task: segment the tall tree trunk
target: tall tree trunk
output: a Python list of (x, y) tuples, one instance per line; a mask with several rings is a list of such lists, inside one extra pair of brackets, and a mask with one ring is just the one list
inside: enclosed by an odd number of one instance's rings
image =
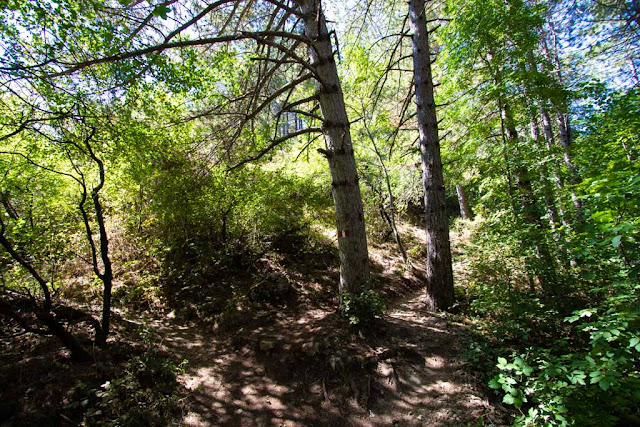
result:
[[(91, 250), (93, 270), (95, 274), (103, 283), (103, 292), (101, 328), (95, 338), (96, 345), (102, 347), (106, 346), (106, 342), (110, 331), (111, 309), (111, 302), (113, 279), (113, 272), (111, 260), (109, 254), (109, 246), (108, 235), (105, 224), (103, 207), (100, 198), (100, 191), (104, 188), (105, 182), (105, 171), (104, 164), (100, 158), (95, 154), (91, 146), (90, 142), (96, 131), (94, 127), (84, 141), (84, 150), (78, 146), (79, 149), (85, 151), (98, 168), (99, 176), (99, 180), (96, 186), (91, 191), (91, 198), (95, 212), (95, 219), (98, 225), (99, 245), (99, 250), (96, 246), (93, 236), (93, 231), (90, 222), (88, 213), (85, 207), (85, 202), (87, 201), (88, 191), (84, 178), (81, 182), (83, 191), (78, 206), (81, 213), (85, 227), (86, 235)], [(103, 265), (103, 270), (101, 273), (98, 258), (98, 252)]]
[[(533, 269), (534, 273), (537, 277), (544, 292), (549, 295), (557, 294), (557, 290), (550, 286), (556, 282), (555, 263), (545, 239), (544, 232), (544, 226), (539, 209), (536, 203), (535, 196), (530, 179), (528, 178), (529, 172), (519, 159), (515, 170), (516, 184), (520, 195), (521, 213), (523, 219), (531, 228), (529, 241), (525, 243), (533, 246), (536, 258), (534, 262), (527, 261), (528, 267)], [(501, 114), (507, 139), (515, 151), (516, 157), (520, 157), (518, 148), (518, 135), (513, 117), (508, 105), (500, 101)]]
[(563, 157), (569, 171), (571, 175), (575, 177), (579, 175), (577, 167), (573, 162), (570, 155), (569, 151), (569, 147), (572, 142), (572, 138), (570, 126), (568, 116), (560, 111), (556, 112), (556, 119), (558, 127), (559, 133), (559, 137), (560, 144), (563, 150)]
[[(555, 202), (555, 196), (553, 190), (548, 181), (549, 173), (547, 165), (543, 162), (540, 167), (541, 176), (543, 188), (543, 198), (552, 229), (556, 231), (560, 221)], [(541, 137), (539, 128), (535, 113), (532, 113), (530, 119), (531, 138), (538, 149), (541, 145)]]
[[(571, 132), (568, 115), (558, 111), (556, 115), (557, 124), (558, 124), (560, 144), (563, 150), (563, 157), (571, 178), (571, 184), (579, 184), (581, 181), (578, 169), (573, 161), (569, 152), (569, 147), (572, 141)], [(582, 209), (582, 203), (572, 188), (571, 192), (572, 200), (575, 207), (579, 214)]]
[[(96, 344), (102, 347), (106, 346), (107, 339), (110, 332), (111, 308), (111, 304), (113, 280), (113, 270), (108, 248), (108, 236), (104, 221), (103, 209), (99, 197), (100, 188), (93, 190), (92, 199), (93, 199), (97, 222), (99, 227), (100, 245), (100, 252), (104, 270), (100, 278), (103, 283), (103, 290), (102, 325), (102, 333), (96, 337)], [(101, 181), (102, 185), (104, 182), (104, 167), (100, 161)]]
[[(580, 183), (580, 176), (577, 167), (573, 162), (570, 155), (569, 150), (572, 140), (570, 121), (568, 114), (562, 112), (562, 109), (556, 105), (556, 117), (559, 133), (560, 146), (562, 147), (564, 160), (570, 174), (572, 183), (576, 184)], [(556, 32), (552, 21), (548, 21), (551, 31), (542, 38), (542, 49), (548, 61), (554, 65), (558, 83), (563, 86), (562, 65), (560, 61)], [(582, 203), (572, 188), (571, 193), (573, 204), (580, 215), (582, 209)], [(550, 49), (546, 39), (547, 35), (551, 40), (551, 47)]]
[[(558, 205), (560, 220), (564, 227), (563, 233), (567, 242), (571, 242), (570, 232), (571, 226), (568, 220), (563, 201), (561, 196), (564, 188), (564, 182), (560, 173), (558, 164), (554, 155), (551, 165), (556, 186), (559, 191), (558, 201)], [(540, 114), (542, 121), (543, 133), (547, 148), (551, 153), (555, 142), (550, 117), (544, 108), (540, 106)], [(570, 250), (567, 251), (570, 257), (570, 263), (573, 267), (577, 265), (577, 259), (572, 255)], [(575, 197), (573, 193), (571, 197)]]
[(350, 131), (350, 127), (330, 38), (320, 0), (296, 0), (304, 15), (305, 33), (312, 42), (308, 50), (312, 65), (315, 69), (320, 106), (322, 114), (326, 148), (323, 152), (328, 160), (332, 182), (332, 193), (335, 207), (340, 259), (340, 292), (359, 293), (369, 286), (370, 278), (369, 262), (362, 201)]
[(433, 81), (432, 77), (430, 51), (424, 0), (409, 0), (409, 19), (412, 31), (414, 80), (424, 188), (425, 194), (425, 208), (427, 243), (427, 305), (431, 308), (445, 309), (452, 305), (454, 300), (453, 276), (448, 224), (445, 207), (445, 189), (443, 177)]
[(457, 185), (456, 188), (461, 216), (464, 219), (473, 220), (473, 214), (469, 205), (464, 187), (461, 185)]
[[(540, 113), (542, 121), (542, 126), (543, 132), (548, 151), (549, 150), (551, 153), (555, 144), (555, 138), (550, 117), (547, 111), (542, 107), (540, 107)], [(553, 170), (556, 187), (560, 190), (564, 189), (564, 181), (560, 173), (558, 164), (555, 161), (555, 155), (554, 157)]]

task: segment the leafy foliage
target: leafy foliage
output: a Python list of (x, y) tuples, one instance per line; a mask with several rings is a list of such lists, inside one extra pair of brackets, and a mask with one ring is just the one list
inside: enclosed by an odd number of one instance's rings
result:
[[(313, 150), (317, 141), (308, 135), (271, 146), (290, 124), (281, 122), (288, 102), (298, 130), (332, 128), (319, 117), (312, 77), (289, 89), (287, 85), (309, 71), (303, 35), (280, 36), (301, 23), (274, 2), (130, 2), (12, 0), (0, 2), (0, 114), (0, 203), (4, 237), (44, 276), (43, 282), (60, 301), (97, 311), (95, 267), (100, 267), (85, 236), (87, 228), (97, 229), (101, 219), (83, 220), (82, 209), (95, 214), (90, 187), (101, 180), (89, 153), (92, 149), (104, 163), (107, 178), (99, 191), (109, 232), (118, 228), (114, 303), (140, 311), (170, 299), (183, 317), (245, 319), (247, 306), (286, 302), (296, 293), (286, 274), (252, 280), (247, 290), (237, 284), (265, 253), (301, 253), (334, 224), (328, 220), (332, 179), (324, 169), (327, 158)], [(443, 158), (448, 190), (465, 183), (479, 218), (456, 224), (470, 238), (458, 247), (460, 265), (459, 306), (476, 320), (478, 338), (468, 356), (482, 367), (501, 400), (518, 411), (516, 425), (638, 424), (640, 325), (638, 294), (640, 240), (640, 96), (637, 69), (637, 2), (448, 0), (430, 7), (429, 29), (437, 33), (432, 49), (443, 140)], [(377, 25), (366, 25), (337, 52), (359, 169), (370, 237), (387, 237), (422, 199), (414, 117), (410, 113), (413, 96), (405, 16), (394, 3), (366, 4), (366, 15)], [(179, 412), (174, 377), (182, 369), (151, 350), (130, 362), (124, 375), (91, 392), (95, 411), (85, 422), (118, 425), (160, 424)], [(44, 297), (20, 262), (0, 250), (0, 299), (10, 294), (39, 301)], [(353, 325), (367, 325), (384, 313), (386, 303), (379, 293), (368, 290), (358, 294), (342, 293), (340, 313)], [(89, 129), (96, 131), (89, 148), (72, 144)], [(408, 251), (413, 262), (422, 263), (426, 249), (423, 244)], [(253, 34), (265, 18), (271, 34), (263, 37)], [(222, 44), (209, 43), (225, 31), (233, 35)], [(589, 67), (594, 57), (612, 67)], [(599, 75), (616, 75), (608, 82), (593, 81)], [(588, 56), (576, 47), (591, 45)], [(89, 191), (82, 200), (82, 182)]]
[(614, 301), (610, 300), (601, 309), (585, 309), (577, 311), (565, 321), (576, 325), (570, 331), (573, 343), (567, 338), (556, 342), (553, 348), (529, 348), (527, 353), (514, 355), (510, 362), (505, 358), (499, 357), (497, 367), (500, 373), (489, 382), (490, 387), (504, 392), (503, 402), (526, 410), (516, 423), (523, 424), (567, 425), (575, 423), (581, 425), (614, 425), (637, 422), (637, 416), (634, 412), (640, 400), (640, 373), (638, 369), (640, 354), (638, 327), (640, 320), (637, 301), (629, 307), (627, 297), (622, 305), (619, 297), (623, 295), (630, 297), (639, 291), (637, 285), (620, 291)]
[(347, 292), (341, 293), (341, 299), (342, 303), (340, 308), (340, 312), (344, 317), (348, 319), (351, 325), (358, 325), (365, 326), (378, 317), (382, 315), (386, 308), (387, 304), (382, 295), (372, 290), (366, 290), (357, 295)]

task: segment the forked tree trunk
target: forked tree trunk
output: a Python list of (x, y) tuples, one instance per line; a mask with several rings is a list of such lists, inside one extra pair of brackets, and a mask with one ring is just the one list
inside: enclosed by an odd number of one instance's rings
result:
[(445, 190), (442, 169), (435, 100), (434, 96), (429, 43), (424, 0), (409, 0), (409, 19), (412, 31), (414, 80), (420, 145), (425, 196), (425, 208), (427, 243), (427, 303), (430, 308), (446, 309), (454, 303), (453, 274), (448, 225), (445, 207)]
[(336, 214), (336, 221), (340, 259), (340, 292), (359, 293), (369, 286), (370, 276), (367, 243), (362, 202), (348, 118), (336, 65), (330, 36), (319, 0), (296, 0), (304, 16), (305, 34), (312, 42), (308, 50), (311, 64), (315, 70), (320, 107), (322, 113), (326, 150), (321, 150), (328, 160), (332, 182), (332, 192)]

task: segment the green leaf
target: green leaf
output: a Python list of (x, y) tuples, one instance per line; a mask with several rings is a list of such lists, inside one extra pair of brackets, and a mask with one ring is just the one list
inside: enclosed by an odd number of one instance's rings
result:
[(160, 5), (155, 8), (152, 12), (153, 16), (159, 17), (164, 20), (165, 19), (167, 19), (168, 12), (172, 12), (170, 8), (164, 5)]
[(630, 339), (629, 347), (636, 347), (640, 342), (640, 338), (636, 337)]
[(508, 377), (505, 378), (505, 383), (508, 384), (513, 385), (517, 384), (517, 382), (514, 378)]
[(611, 241), (612, 246), (616, 248), (620, 246), (621, 242), (621, 240), (622, 236), (619, 235), (612, 238)]
[(501, 389), (502, 387), (498, 380), (496, 378), (492, 378), (489, 382), (488, 385), (490, 388), (495, 389)]
[(611, 384), (610, 383), (608, 380), (604, 379), (602, 379), (598, 384), (600, 388), (604, 391), (608, 390), (609, 389)]
[(510, 404), (514, 404), (515, 400), (513, 395), (508, 394), (503, 397), (503, 403)]

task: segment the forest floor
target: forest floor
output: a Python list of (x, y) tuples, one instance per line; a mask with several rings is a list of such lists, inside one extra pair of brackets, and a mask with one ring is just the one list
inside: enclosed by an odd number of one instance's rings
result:
[(490, 403), (487, 394), (474, 375), (473, 368), (462, 361), (461, 354), (468, 344), (469, 336), (464, 325), (447, 319), (445, 315), (424, 310), (424, 293), (419, 291), (399, 302), (365, 334), (336, 330), (345, 327), (332, 312), (316, 310), (301, 316), (281, 314), (263, 320), (262, 325), (242, 331), (227, 339), (207, 334), (183, 324), (156, 320), (152, 325), (166, 350), (179, 358), (188, 360), (188, 369), (180, 380), (190, 395), (189, 410), (182, 421), (189, 426), (223, 425), (244, 426), (308, 426), (313, 425), (400, 426), (503, 425), (505, 414)]
[[(0, 383), (12, 385), (0, 390), (0, 425), (78, 425), (90, 418), (99, 423), (116, 410), (129, 412), (154, 393), (163, 397), (168, 389), (182, 400), (182, 425), (195, 426), (392, 426), (430, 426), (505, 425), (509, 417), (503, 406), (491, 401), (491, 395), (478, 371), (463, 358), (473, 337), (466, 317), (425, 310), (424, 272), (419, 265), (405, 266), (392, 243), (371, 245), (372, 285), (392, 303), (385, 315), (365, 327), (355, 328), (336, 312), (338, 275), (336, 253), (330, 244), (304, 252), (295, 245), (261, 256), (244, 269), (227, 269), (199, 281), (181, 278), (167, 293), (161, 309), (136, 310), (114, 309), (114, 327), (109, 352), (95, 352), (95, 364), (73, 365), (55, 339), (26, 335), (0, 340)], [(155, 382), (154, 359), (168, 357), (176, 363), (188, 361), (176, 387)], [(414, 251), (424, 247), (423, 232), (417, 228), (402, 230), (413, 238)], [(464, 283), (464, 257), (455, 256), (456, 283)], [(114, 401), (104, 391), (110, 380), (123, 393)], [(452, 235), (454, 256), (458, 240), (465, 240), (465, 236)], [(228, 300), (229, 288), (245, 297)], [(128, 269), (122, 275), (134, 276), (136, 272)], [(415, 260), (424, 257), (422, 253), (412, 253)], [(161, 351), (157, 356), (150, 350), (159, 347)], [(159, 414), (154, 407), (145, 412)], [(136, 396), (127, 393), (131, 386)], [(144, 422), (157, 425), (158, 420)], [(120, 410), (112, 402), (120, 402)]]
[[(330, 307), (311, 307), (306, 304), (250, 313), (239, 330), (221, 332), (164, 318), (153, 320), (149, 324), (162, 348), (178, 359), (188, 361), (188, 368), (179, 380), (186, 390), (189, 404), (182, 423), (191, 426), (227, 425), (232, 426), (308, 426), (312, 425), (385, 426), (415, 426), (504, 425), (507, 417), (501, 406), (490, 402), (488, 389), (480, 384), (477, 372), (462, 357), (472, 337), (462, 318), (425, 310), (425, 296), (421, 279), (424, 273), (417, 268), (402, 269), (399, 260), (391, 255), (393, 247), (374, 248), (371, 255), (375, 274), (395, 300), (384, 317), (361, 329), (352, 328)], [(285, 266), (290, 276), (296, 277), (295, 271), (305, 270), (298, 278), (322, 278), (335, 280), (335, 272), (326, 271), (321, 265), (310, 272), (309, 263)]]

